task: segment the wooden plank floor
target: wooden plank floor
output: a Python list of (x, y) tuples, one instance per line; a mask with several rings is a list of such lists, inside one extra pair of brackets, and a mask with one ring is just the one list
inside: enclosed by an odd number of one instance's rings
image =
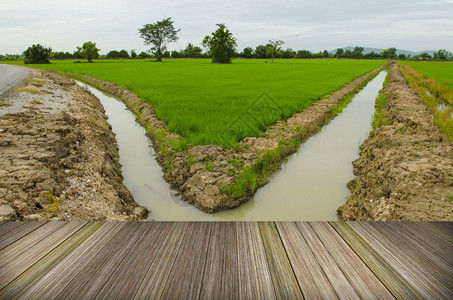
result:
[(310, 299), (314, 298), (335, 299), (453, 299), (453, 223), (395, 222), (349, 222), (144, 222), (9, 222), (0, 224), (0, 299), (226, 299)]

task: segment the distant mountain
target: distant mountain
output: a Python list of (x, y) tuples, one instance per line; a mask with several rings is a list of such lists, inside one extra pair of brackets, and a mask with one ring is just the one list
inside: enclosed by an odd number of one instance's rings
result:
[[(410, 51), (409, 50), (397, 49), (397, 55), (402, 54), (408, 55), (410, 54), (412, 56), (419, 55), (426, 52), (427, 53), (431, 56), (433, 56), (433, 53), (438, 51), (436, 50), (426, 50), (418, 52)], [(364, 47), (364, 49), (363, 53), (366, 54), (371, 52), (380, 53), (384, 50), (386, 49), (382, 48), (376, 48)], [(345, 51), (348, 50), (353, 51), (354, 47), (349, 46), (347, 47), (343, 47), (341, 48)], [(337, 49), (333, 50), (332, 50), (328, 53), (332, 54), (335, 54)]]

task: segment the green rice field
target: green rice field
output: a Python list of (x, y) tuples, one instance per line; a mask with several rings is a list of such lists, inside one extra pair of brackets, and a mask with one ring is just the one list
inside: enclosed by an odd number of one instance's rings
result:
[(440, 62), (426, 61), (428, 62), (420, 61), (408, 61), (406, 62), (401, 62), (412, 67), (423, 74), (427, 77), (433, 79), (439, 83), (440, 85), (453, 90), (453, 62)]
[(376, 68), (384, 62), (380, 60), (343, 60), (331, 59), (277, 60), (273, 63), (265, 60), (253, 60), (239, 59), (228, 65), (211, 64), (211, 60), (201, 59), (186, 60), (166, 60), (161, 63), (139, 60), (96, 61), (95, 63), (75, 63), (71, 61), (55, 61), (48, 65), (34, 65), (40, 68), (74, 72), (89, 75), (104, 80), (114, 82), (131, 90), (154, 107), (159, 118), (167, 123), (170, 130), (181, 135), (190, 143), (194, 145), (215, 144), (232, 148), (243, 138), (249, 136), (258, 136), (269, 126), (281, 119), (285, 119), (309, 106), (326, 95), (338, 89), (355, 78)]

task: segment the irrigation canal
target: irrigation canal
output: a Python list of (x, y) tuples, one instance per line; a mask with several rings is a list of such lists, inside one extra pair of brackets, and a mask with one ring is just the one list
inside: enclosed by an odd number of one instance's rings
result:
[[(383, 71), (366, 85), (352, 100), (348, 106), (316, 135), (307, 140), (294, 155), (293, 154), (267, 185), (257, 191), (255, 197), (238, 208), (213, 214), (206, 214), (182, 201), (164, 180), (162, 171), (155, 158), (155, 153), (145, 133), (145, 129), (135, 122), (135, 117), (123, 103), (91, 87), (85, 87), (101, 101), (117, 139), (125, 186), (130, 190), (137, 202), (151, 211), (149, 219), (158, 220), (184, 221), (219, 220), (281, 221), (294, 220), (317, 221), (330, 221), (337, 220), (336, 209), (346, 201), (349, 194), (346, 184), (352, 177), (352, 162), (359, 157), (359, 146), (370, 132), (375, 100), (387, 74)], [(79, 85), (86, 86), (79, 81)]]

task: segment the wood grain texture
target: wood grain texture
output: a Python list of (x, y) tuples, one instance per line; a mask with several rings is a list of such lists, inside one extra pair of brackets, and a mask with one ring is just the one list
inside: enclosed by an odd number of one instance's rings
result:
[[(117, 267), (113, 273), (110, 280), (106, 281), (102, 288), (97, 295), (95, 299), (130, 299), (134, 296), (145, 276), (149, 267), (153, 262), (163, 243), (172, 225), (167, 222), (151, 223), (147, 226), (148, 231), (144, 232), (143, 237), (121, 262)], [(126, 286), (128, 287), (127, 289), (123, 288)]]
[(214, 222), (210, 225), (212, 226), (208, 250), (202, 283), (200, 299), (229, 299), (234, 300), (239, 298), (238, 258), (237, 239), (237, 232), (236, 223), (228, 222)]
[(332, 226), (337, 232), (373, 272), (397, 299), (422, 299), (422, 296), (407, 282), (378, 254), (347, 224), (343, 222), (330, 222)]
[(314, 256), (318, 262), (333, 288), (340, 299), (361, 299), (357, 293), (333, 258), (318, 237), (311, 227), (308, 222), (296, 222), (296, 225), (303, 237), (304, 237)]
[(304, 297), (307, 299), (317, 299), (321, 298), (326, 299), (339, 299), (330, 282), (323, 271), (321, 266), (317, 260), (296, 224), (292, 222), (278, 222), (277, 227), (290, 260), (295, 274)]
[(424, 267), (419, 265), (419, 262), (414, 260), (396, 246), (389, 240), (374, 228), (374, 223), (366, 224), (359, 222), (353, 222), (349, 225), (369, 244), (371, 248), (383, 258), (388, 265), (392, 268), (407, 282), (425, 299), (434, 299), (439, 296), (444, 299), (447, 299), (452, 296), (451, 292), (436, 278), (427, 272)]
[(408, 256), (434, 277), (441, 281), (444, 286), (453, 294), (453, 246), (446, 245), (442, 247), (438, 247), (440, 241), (433, 243), (432, 241), (438, 238), (430, 232), (425, 231), (424, 227), (417, 223), (413, 224), (407, 222), (403, 222), (392, 225), (380, 222), (378, 223), (373, 223), (373, 227), (378, 231)]
[(134, 297), (134, 299), (161, 299), (164, 289), (177, 256), (181, 248), (181, 245), (189, 228), (189, 223), (185, 222), (172, 223), (172, 226), (169, 232), (153, 262), (149, 268), (143, 280)]
[(127, 224), (123, 222), (106, 222), (95, 232), (46, 274), (39, 279), (36, 283), (21, 296), (22, 299), (52, 299), (62, 291), (74, 278), (83, 277), (80, 273), (83, 268), (88, 264), (92, 264), (92, 258), (95, 257), (118, 232), (122, 228)]
[(16, 299), (24, 292), (28, 289), (40, 278), (48, 272), (82, 242), (95, 232), (102, 224), (102, 222), (92, 222), (85, 225), (72, 235), (69, 236), (65, 241), (48, 253), (19, 276), (14, 279), (11, 283), (0, 291), (0, 299)]
[(0, 227), (0, 250), (4, 249), (4, 248), (25, 236), (39, 227), (46, 223), (40, 222), (5, 222), (5, 226)]
[(276, 297), (270, 271), (267, 261), (266, 255), (259, 228), (257, 222), (238, 222), (237, 227), (238, 267), (239, 281), (239, 291), (241, 299), (275, 299)]
[(277, 229), (275, 223), (271, 222), (260, 222), (259, 225), (269, 267), (277, 299), (299, 299), (303, 298), (302, 294), (290, 262), (283, 245)]
[(108, 281), (115, 269), (134, 247), (147, 228), (146, 223), (140, 222), (133, 222), (128, 226), (124, 226), (92, 259), (89, 264), (86, 264), (80, 272), (80, 275), (72, 279), (68, 284), (56, 297), (62, 299), (79, 299), (81, 294), (85, 299), (91, 299), (95, 297), (100, 287)]
[(343, 299), (421, 299), (452, 299), (452, 243), (453, 223), (425, 223), (419, 222), (385, 223), (293, 222), (110, 222), (102, 223), (50, 222), (0, 223), (0, 245), (4, 245), (0, 262), (0, 299), (165, 299), (299, 299), (304, 298)]
[(356, 291), (360, 298), (365, 299), (395, 299), (389, 291), (367, 266), (348, 245), (335, 231), (327, 222), (310, 222), (311, 227), (317, 235), (323, 244)]
[(212, 226), (210, 222), (191, 222), (182, 242), (180, 251), (178, 253), (173, 265), (164, 290), (162, 294), (162, 299), (194, 299), (198, 298), (200, 294), (204, 268), (206, 260), (209, 244), (210, 231)]
[[(58, 227), (53, 231), (47, 231), (47, 236), (41, 236), (41, 239), (29, 247), (20, 250), (20, 254), (14, 256), (14, 260), (7, 260), (7, 263), (3, 264), (0, 269), (0, 289), (2, 289), (22, 273), (43, 257), (50, 251), (51, 251), (67, 238), (70, 236), (83, 226), (85, 225), (85, 223), (79, 222), (60, 222), (63, 224), (57, 224)], [(12, 246), (21, 241), (22, 239), (10, 245)], [(4, 250), (8, 249), (10, 247), (6, 247)], [(45, 227), (43, 226), (39, 228)]]

